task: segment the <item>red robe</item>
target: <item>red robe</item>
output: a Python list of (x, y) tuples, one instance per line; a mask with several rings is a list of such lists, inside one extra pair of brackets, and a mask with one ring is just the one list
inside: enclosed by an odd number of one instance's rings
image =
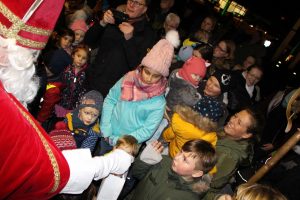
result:
[(0, 81), (0, 199), (23, 199), (21, 200), (32, 199), (37, 200), (48, 199), (57, 194), (66, 184), (70, 175), (69, 167), (67, 162), (62, 154), (39, 124), (18, 101), (13, 95), (7, 93)]

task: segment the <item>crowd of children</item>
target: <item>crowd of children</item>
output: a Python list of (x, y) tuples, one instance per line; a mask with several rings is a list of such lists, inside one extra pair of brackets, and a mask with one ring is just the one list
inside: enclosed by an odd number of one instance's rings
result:
[[(212, 15), (206, 16), (195, 31), (182, 30), (180, 24), (182, 15), (173, 10), (174, 0), (160, 0), (160, 8), (151, 10), (151, 0), (129, 0), (118, 6), (117, 11), (110, 7), (104, 11), (98, 22), (84, 3), (74, 7), (75, 1), (67, 1), (66, 12), (61, 14), (66, 27), (57, 27), (46, 47), (39, 56), (37, 66), (46, 73), (40, 79), (42, 97), (29, 107), (38, 111), (35, 117), (47, 132), (54, 143), (65, 155), (68, 162), (73, 162), (72, 157), (68, 150), (88, 149), (94, 157), (94, 164), (97, 168), (93, 177), (94, 183), (103, 178), (97, 191), (93, 191), (91, 195), (99, 199), (187, 199), (222, 200), (231, 199), (231, 194), (236, 199), (244, 199), (251, 194), (258, 196), (254, 191), (256, 186), (264, 193), (267, 199), (273, 199), (274, 194), (284, 200), (280, 193), (266, 186), (257, 185), (247, 188), (240, 186), (234, 196), (234, 182), (237, 171), (242, 167), (251, 165), (259, 135), (263, 132), (264, 120), (256, 106), (262, 101), (259, 84), (265, 70), (256, 62), (256, 56), (246, 55), (244, 63), (235, 63), (236, 45), (232, 39), (217, 37), (215, 31), (218, 19)], [(83, 191), (76, 190), (75, 180), (70, 179), (60, 194), (55, 197), (59, 199), (80, 198)], [(135, 179), (134, 186), (127, 188), (130, 179)], [(70, 173), (82, 173), (75, 170)], [(88, 172), (86, 165), (82, 165)]]

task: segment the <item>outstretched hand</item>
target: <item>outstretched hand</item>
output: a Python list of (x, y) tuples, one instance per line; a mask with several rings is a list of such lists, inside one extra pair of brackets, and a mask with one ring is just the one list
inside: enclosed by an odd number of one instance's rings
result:
[(153, 141), (151, 144), (153, 148), (157, 153), (161, 154), (163, 150), (164, 147), (163, 147), (162, 143), (156, 140), (157, 141)]

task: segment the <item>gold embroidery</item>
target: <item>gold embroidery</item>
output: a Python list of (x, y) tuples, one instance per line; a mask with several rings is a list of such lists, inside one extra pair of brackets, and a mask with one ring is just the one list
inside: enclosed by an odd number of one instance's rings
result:
[(51, 35), (52, 30), (47, 30), (28, 25), (27, 25), (17, 16), (12, 13), (1, 1), (0, 4), (0, 8), (1, 12), (12, 24), (11, 28), (6, 28), (4, 25), (0, 24), (0, 33), (4, 36), (8, 38), (16, 38), (16, 39), (20, 44), (35, 48), (42, 48), (45, 46), (45, 42), (39, 42), (24, 38), (18, 35), (18, 34), (20, 30), (28, 32), (33, 34), (47, 36), (47, 37)]
[(12, 100), (18, 109), (25, 118), (32, 126), (38, 134), (43, 144), (51, 162), (52, 167), (54, 172), (54, 184), (50, 192), (51, 193), (55, 192), (57, 190), (60, 183), (60, 178), (61, 180), (60, 174), (59, 167), (56, 159), (47, 141), (38, 128), (34, 122), (26, 112), (25, 112)]

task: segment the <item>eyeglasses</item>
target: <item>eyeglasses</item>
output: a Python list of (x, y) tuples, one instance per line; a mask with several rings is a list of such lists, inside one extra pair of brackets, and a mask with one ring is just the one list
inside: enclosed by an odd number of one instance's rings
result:
[(127, 3), (130, 3), (137, 7), (145, 6), (146, 5), (135, 0), (128, 0)]
[(215, 46), (220, 49), (220, 51), (224, 52), (222, 53), (227, 53), (227, 48), (226, 50), (222, 49), (223, 48), (219, 45)]

